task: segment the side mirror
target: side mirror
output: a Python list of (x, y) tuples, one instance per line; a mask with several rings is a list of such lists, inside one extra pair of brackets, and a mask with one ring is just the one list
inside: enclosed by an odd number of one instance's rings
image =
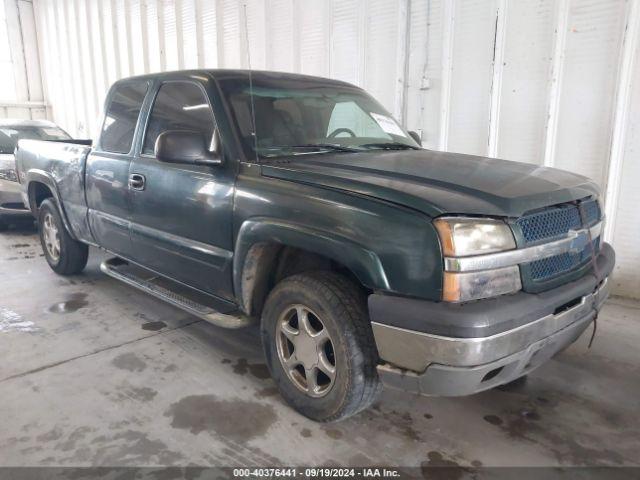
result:
[(418, 143), (418, 145), (422, 146), (422, 140), (420, 136), (417, 132), (413, 131), (408, 131), (409, 135)]
[[(160, 161), (170, 163), (190, 164), (199, 165), (222, 165), (222, 158), (218, 152), (218, 147), (219, 143), (217, 129), (214, 133), (214, 137), (211, 147), (207, 145), (204, 137), (200, 132), (185, 130), (170, 130), (162, 133), (157, 137), (154, 150), (156, 158)], [(213, 148), (213, 152), (209, 150), (209, 147)]]

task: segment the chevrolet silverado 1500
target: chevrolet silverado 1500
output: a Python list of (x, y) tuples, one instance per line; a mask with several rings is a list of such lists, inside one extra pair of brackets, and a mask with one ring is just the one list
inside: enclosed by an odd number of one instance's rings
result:
[(384, 384), (427, 395), (468, 395), (519, 379), (574, 342), (594, 320), (608, 294), (607, 279), (614, 265), (614, 251), (601, 238), (603, 219), (597, 186), (585, 177), (552, 168), (474, 156), (426, 150), (365, 91), (344, 82), (299, 75), (231, 70), (197, 70), (149, 75), (116, 81), (107, 96), (101, 132), (93, 146), (21, 140), (15, 156), (24, 200), (38, 219), (45, 258), (53, 270), (62, 275), (77, 274), (86, 266), (89, 244), (114, 255), (100, 265), (103, 272), (217, 325), (233, 328), (259, 322), (267, 365), (284, 399), (306, 416), (323, 422), (344, 418), (369, 406)]

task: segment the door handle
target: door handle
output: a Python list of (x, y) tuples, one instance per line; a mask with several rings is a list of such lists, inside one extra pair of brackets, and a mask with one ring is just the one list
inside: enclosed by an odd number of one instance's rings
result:
[(141, 191), (145, 189), (145, 184), (146, 180), (144, 175), (138, 174), (130, 174), (129, 179), (129, 188), (134, 190), (138, 190)]

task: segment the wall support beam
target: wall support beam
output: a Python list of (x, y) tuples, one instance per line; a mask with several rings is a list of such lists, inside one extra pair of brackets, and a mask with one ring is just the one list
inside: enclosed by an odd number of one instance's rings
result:
[(634, 62), (640, 43), (640, 0), (631, 0), (627, 5), (626, 24), (619, 64), (618, 81), (616, 92), (615, 107), (611, 144), (610, 148), (605, 196), (605, 213), (607, 220), (604, 235), (605, 241), (612, 242), (616, 220), (625, 152), (625, 143), (629, 117), (629, 110), (631, 106), (631, 95), (634, 72)]
[(451, 88), (452, 82), (453, 60), (453, 53), (455, 26), (455, 16), (456, 0), (451, 0), (443, 2), (442, 33), (442, 51), (441, 74), (440, 116), (439, 121), (440, 129), (438, 146), (439, 150), (447, 150), (449, 137)]
[(507, 0), (497, 0), (495, 33), (494, 40), (494, 52), (492, 70), (492, 80), (490, 98), (490, 110), (489, 125), (488, 146), (487, 153), (489, 157), (497, 157), (499, 145), (500, 117), (502, 90), (502, 82), (504, 71), (504, 56), (507, 20)]
[(559, 114), (566, 43), (568, 29), (570, 0), (558, 0), (557, 3), (555, 34), (553, 56), (550, 79), (545, 140), (545, 146), (543, 162), (544, 166), (551, 167), (555, 165), (555, 158), (557, 141), (558, 121)]
[(24, 41), (21, 20), (20, 11), (16, 0), (4, 0), (7, 30), (12, 63), (16, 97), (20, 101), (26, 101), (30, 100), (30, 92), (28, 79), (24, 45)]
[(398, 25), (396, 61), (396, 85), (394, 111), (395, 118), (399, 120), (403, 126), (406, 126), (407, 120), (407, 97), (408, 89), (410, 38), (411, 34), (410, 21), (411, 0), (400, 0), (398, 8)]

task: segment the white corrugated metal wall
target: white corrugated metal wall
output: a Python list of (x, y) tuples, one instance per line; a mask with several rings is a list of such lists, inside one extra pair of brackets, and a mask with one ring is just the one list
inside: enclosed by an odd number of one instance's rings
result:
[(5, 117), (33, 119), (43, 118), (47, 117), (46, 105), (44, 101), (37, 41), (33, 8), (30, 0), (0, 0), (0, 119)]
[[(640, 298), (640, 213), (640, 159), (640, 0), (152, 0), (33, 0), (46, 98), (58, 123), (80, 137), (94, 133), (107, 86), (120, 77), (154, 71), (202, 67), (249, 67), (290, 71), (340, 78), (365, 87), (410, 128), (420, 132), (428, 148), (494, 156), (571, 170), (590, 176), (605, 188), (605, 206), (609, 224), (606, 235), (619, 252), (614, 284), (617, 294)], [(4, 0), (23, 4), (28, 0)]]

